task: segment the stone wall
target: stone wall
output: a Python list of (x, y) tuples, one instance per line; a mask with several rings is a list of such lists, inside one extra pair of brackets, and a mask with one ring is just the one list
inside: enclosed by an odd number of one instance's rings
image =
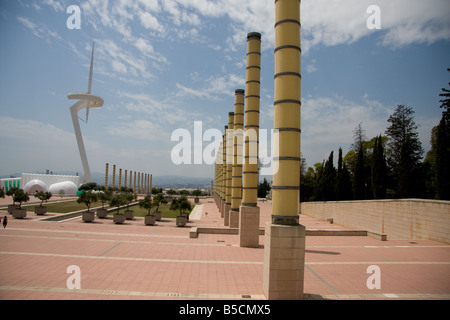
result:
[(350, 228), (362, 229), (379, 234), (386, 234), (388, 240), (397, 239), (426, 239), (438, 241), (450, 244), (450, 201), (445, 201), (414, 199), (401, 199), (397, 200), (382, 200), (348, 201), (310, 202), (303, 202), (301, 205), (301, 213), (310, 216), (325, 220), (332, 218), (334, 223), (340, 225)]

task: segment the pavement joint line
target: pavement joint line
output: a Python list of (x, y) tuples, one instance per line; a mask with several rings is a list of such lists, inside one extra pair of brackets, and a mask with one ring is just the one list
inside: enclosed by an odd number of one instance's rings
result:
[(306, 268), (311, 272), (312, 272), (314, 276), (315, 276), (330, 289), (336, 294), (339, 295), (339, 292), (332, 286), (321, 277), (306, 264), (305, 263), (305, 268)]
[[(117, 239), (105, 239), (83, 238), (56, 237), (50, 236), (43, 236), (21, 235), (4, 235), (0, 234), (0, 237), (11, 237), (18, 238), (16, 237), (29, 238), (43, 239), (64, 240), (85, 241), (108, 242), (117, 242)], [(127, 240), (120, 240), (124, 243), (149, 244), (177, 245), (194, 246), (211, 246), (222, 247), (227, 246), (224, 244), (210, 243), (210, 244), (202, 242), (202, 243), (172, 242), (154, 241), (149, 241)], [(233, 247), (237, 247), (239, 245), (232, 245)]]
[(395, 293), (397, 294), (389, 293), (381, 293), (377, 294), (376, 293), (372, 294), (342, 294), (334, 295), (320, 294), (321, 297), (325, 299), (348, 299), (352, 300), (357, 299), (378, 299), (376, 298), (383, 299), (389, 298), (396, 299), (450, 299), (450, 294), (416, 293)]
[[(115, 296), (130, 296), (153, 297), (160, 298), (165, 297), (185, 299), (187, 298), (198, 299), (229, 299), (234, 300), (239, 299), (243, 299), (241, 294), (231, 294), (209, 293), (188, 293), (166, 292), (156, 292), (134, 291), (117, 290), (99, 289), (71, 289), (59, 287), (28, 286), (11, 286), (5, 285), (0, 287), (0, 291), (28, 291), (51, 292), (83, 294), (93, 294)], [(265, 296), (258, 294), (250, 294), (251, 299), (265, 299)]]
[(164, 235), (140, 234), (133, 233), (135, 234), (120, 233), (100, 232), (83, 231), (75, 230), (60, 230), (44, 229), (22, 228), (8, 228), (8, 230), (28, 231), (41, 232), (67, 233), (87, 234), (104, 235), (117, 236), (121, 236), (144, 237), (148, 237), (177, 238), (181, 238), (185, 239), (189, 236)]
[(259, 265), (263, 265), (263, 262), (255, 261), (231, 261), (209, 260), (184, 260), (168, 259), (146, 258), (121, 257), (107, 256), (94, 256), (82, 255), (62, 254), (44, 253), (22, 252), (14, 252), (0, 251), (0, 254), (13, 255), (43, 256), (50, 257), (72, 258), (87, 259), (98, 259), (115, 260), (134, 261), (153, 262), (186, 263), (212, 264), (240, 264)]
[(106, 254), (115, 248), (122, 244), (122, 242), (119, 242), (113, 246), (100, 254), (97, 256), (102, 256)]
[[(75, 258), (88, 259), (98, 259), (119, 260), (134, 261), (157, 262), (170, 262), (189, 263), (212, 264), (240, 264), (263, 265), (263, 261), (231, 261), (209, 260), (190, 260), (168, 259), (146, 258), (120, 257), (108, 256), (109, 257), (101, 256), (78, 255), (66, 254), (42, 253), (26, 252), (0, 251), (0, 254), (13, 255), (45, 256), (50, 257)], [(371, 265), (394, 264), (399, 265), (403, 264), (416, 265), (450, 265), (450, 262), (415, 261), (397, 261), (393, 262), (385, 261), (359, 261), (355, 262), (349, 261), (335, 261), (331, 262), (306, 262), (304, 266), (315, 265)]]

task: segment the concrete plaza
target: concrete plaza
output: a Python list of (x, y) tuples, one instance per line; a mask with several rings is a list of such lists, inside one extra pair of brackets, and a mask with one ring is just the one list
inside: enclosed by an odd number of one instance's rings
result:
[[(259, 237), (260, 248), (239, 248), (237, 234), (200, 233), (194, 238), (190, 237), (191, 227), (211, 227), (227, 229), (212, 198), (206, 198), (201, 200), (185, 228), (176, 228), (174, 219), (164, 219), (153, 226), (144, 226), (143, 217), (138, 217), (121, 225), (115, 225), (111, 219), (96, 219), (94, 223), (83, 223), (81, 217), (61, 222), (44, 222), (31, 211), (25, 220), (17, 220), (4, 211), (0, 211), (0, 217), (8, 215), (8, 226), (0, 229), (0, 299), (50, 300), (89, 299), (172, 299), (195, 300), (210, 299), (255, 300), (264, 299), (263, 286), (264, 234)], [(372, 237), (352, 235), (345, 228), (302, 215), (299, 222), (307, 227), (304, 287), (305, 299), (450, 299), (450, 245), (428, 240), (395, 240), (381, 241)], [(367, 273), (368, 266), (379, 266), (381, 289), (368, 289), (367, 282), (372, 273)], [(68, 266), (79, 266), (81, 289), (68, 289), (67, 282), (72, 273), (67, 272)], [(259, 202), (261, 214), (260, 225), (262, 229), (270, 219), (271, 202)], [(324, 236), (313, 230), (337, 230), (338, 236)], [(0, 207), (12, 203), (8, 199), (0, 199)]]

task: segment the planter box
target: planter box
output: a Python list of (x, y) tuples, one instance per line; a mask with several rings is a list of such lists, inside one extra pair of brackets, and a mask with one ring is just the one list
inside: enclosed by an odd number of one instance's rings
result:
[(108, 213), (107, 209), (103, 209), (101, 208), (97, 210), (97, 217), (103, 219), (107, 217)]
[(45, 215), (47, 211), (47, 207), (43, 206), (42, 207), (40, 206), (36, 206), (34, 211), (36, 215)]
[(187, 221), (186, 218), (187, 217), (182, 216), (178, 216), (176, 219), (176, 226), (179, 227), (183, 227), (185, 226)]
[(181, 213), (181, 217), (182, 217), (186, 218), (187, 221), (189, 221), (189, 213)]
[(123, 214), (115, 214), (113, 217), (113, 222), (117, 224), (123, 224), (125, 220), (125, 215)]
[(153, 215), (154, 216), (156, 221), (160, 221), (161, 219), (161, 212), (154, 212)]
[(133, 220), (134, 218), (134, 211), (132, 210), (126, 210), (124, 213), (125, 219), (128, 220)]
[(146, 215), (144, 219), (145, 219), (145, 225), (155, 225), (156, 217), (153, 215)]
[(83, 212), (82, 217), (83, 222), (93, 222), (95, 218), (95, 213), (93, 212)]
[(19, 208), (18, 205), (17, 205), (11, 204), (13, 205), (8, 205), (8, 213), (12, 214), (14, 210)]
[(27, 213), (26, 209), (14, 209), (12, 213), (13, 217), (16, 219), (23, 219), (25, 218)]

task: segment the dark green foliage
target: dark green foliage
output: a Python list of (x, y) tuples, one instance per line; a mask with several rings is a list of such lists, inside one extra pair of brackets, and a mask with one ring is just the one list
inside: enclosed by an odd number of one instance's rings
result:
[(266, 179), (265, 177), (262, 183), (258, 184), (257, 195), (258, 198), (265, 198), (267, 194), (271, 189), (270, 185)]
[(378, 137), (376, 137), (372, 158), (372, 168), (371, 172), (372, 180), (371, 178), (372, 183), (373, 199), (382, 199), (386, 198), (386, 185), (387, 179), (386, 181), (387, 173), (386, 162), (384, 152), (384, 148), (382, 143), (382, 139), (381, 135)]
[(391, 124), (387, 129), (386, 132), (390, 139), (388, 144), (390, 148), (388, 159), (389, 164), (395, 174), (396, 187), (398, 195), (402, 198), (414, 197), (420, 192), (418, 183), (418, 175), (423, 174), (420, 161), (424, 152), (419, 139), (417, 131), (418, 127), (415, 123), (413, 118), (414, 112), (412, 108), (402, 105), (398, 105), (395, 111), (388, 120)]

